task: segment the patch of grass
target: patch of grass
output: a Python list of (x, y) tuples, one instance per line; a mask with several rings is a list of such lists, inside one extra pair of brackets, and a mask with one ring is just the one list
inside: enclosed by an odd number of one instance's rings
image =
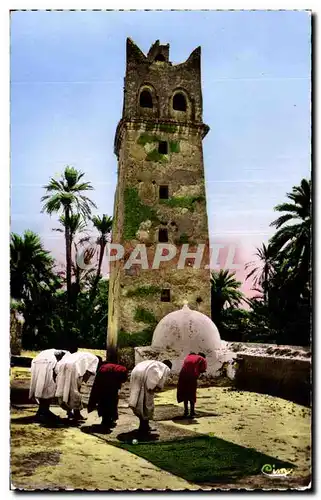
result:
[(126, 443), (116, 444), (121, 448), (147, 460), (158, 467), (193, 483), (212, 483), (218, 481), (224, 482), (233, 479), (252, 475), (261, 474), (261, 468), (266, 464), (275, 465), (275, 468), (295, 468), (292, 464), (274, 458), (261, 453), (253, 449), (240, 446), (215, 437), (205, 436), (185, 439), (173, 441), (154, 443), (139, 443), (135, 445)]
[(143, 286), (130, 290), (127, 291), (127, 297), (132, 297), (136, 296), (141, 297), (145, 297), (158, 294), (161, 290), (161, 288), (156, 286), (150, 285), (152, 286)]

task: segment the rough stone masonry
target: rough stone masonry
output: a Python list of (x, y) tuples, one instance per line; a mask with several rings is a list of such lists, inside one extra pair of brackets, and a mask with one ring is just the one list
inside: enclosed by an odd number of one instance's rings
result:
[[(204, 174), (202, 141), (210, 128), (202, 122), (201, 61), (201, 47), (194, 50), (185, 62), (175, 65), (169, 61), (169, 44), (161, 45), (158, 40), (153, 44), (146, 57), (131, 40), (127, 38), (126, 73), (124, 88), (124, 100), (122, 117), (117, 127), (115, 138), (115, 151), (118, 161), (118, 181), (114, 204), (113, 243), (121, 244), (125, 250), (123, 259), (110, 263), (110, 278), (108, 332), (108, 346), (116, 345), (118, 333), (139, 334), (152, 331), (160, 319), (168, 313), (181, 307), (186, 300), (190, 307), (210, 316), (210, 284), (208, 228)], [(176, 245), (178, 255), (169, 261), (160, 263), (159, 269), (150, 269), (159, 243)], [(200, 267), (194, 268), (194, 258), (187, 258), (184, 269), (176, 269), (183, 244), (189, 244), (188, 251), (195, 252), (200, 244), (206, 245)], [(138, 263), (126, 268), (125, 264), (133, 250), (139, 244), (145, 244), (149, 268), (144, 270)]]

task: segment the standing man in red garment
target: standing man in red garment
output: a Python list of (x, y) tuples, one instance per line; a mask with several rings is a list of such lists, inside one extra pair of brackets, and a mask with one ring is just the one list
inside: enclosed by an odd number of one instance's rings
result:
[[(192, 418), (195, 416), (195, 408), (197, 385), (197, 381), (201, 373), (205, 372), (207, 368), (206, 356), (202, 353), (195, 354), (192, 351), (185, 359), (181, 370), (179, 376), (177, 391), (177, 403), (184, 402), (184, 417), (186, 418), (189, 416)], [(190, 415), (188, 413), (188, 401), (190, 404)]]
[(119, 391), (123, 383), (126, 382), (128, 373), (126, 367), (116, 363), (103, 362), (97, 372), (91, 392), (87, 409), (88, 413), (92, 412), (97, 407), (98, 415), (103, 418), (101, 424), (104, 428), (109, 429), (115, 427), (118, 419), (118, 409)]

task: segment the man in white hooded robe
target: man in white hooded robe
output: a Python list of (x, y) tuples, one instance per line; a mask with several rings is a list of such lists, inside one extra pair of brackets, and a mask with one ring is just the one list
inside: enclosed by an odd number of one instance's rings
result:
[(140, 421), (139, 432), (143, 433), (147, 433), (151, 431), (149, 424), (149, 420), (153, 418), (154, 410), (154, 393), (163, 389), (173, 364), (167, 360), (163, 362), (152, 360), (147, 360), (137, 364), (131, 373), (130, 386), (129, 406)]
[(31, 367), (31, 379), (29, 393), (29, 399), (35, 399), (39, 405), (39, 408), (37, 412), (37, 417), (42, 418), (54, 418), (55, 416), (50, 410), (50, 405), (55, 395), (56, 390), (55, 369), (58, 363), (65, 355), (70, 354), (68, 351), (53, 349), (48, 349), (41, 352), (32, 360)]
[(77, 351), (64, 357), (57, 365), (56, 369), (57, 377), (57, 387), (55, 395), (58, 399), (60, 406), (67, 411), (68, 416), (77, 420), (81, 420), (83, 418), (80, 412), (83, 407), (81, 394), (80, 391), (82, 383), (88, 381), (89, 377), (96, 374), (99, 362), (99, 358), (91, 353)]

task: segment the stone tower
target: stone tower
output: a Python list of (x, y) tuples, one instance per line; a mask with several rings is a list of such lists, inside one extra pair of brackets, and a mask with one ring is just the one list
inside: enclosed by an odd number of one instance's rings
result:
[[(115, 151), (118, 161), (118, 181), (115, 198), (114, 213), (113, 242), (121, 244), (125, 248), (123, 259), (110, 263), (110, 278), (108, 340), (109, 348), (116, 344), (117, 334), (122, 331), (131, 334), (153, 330), (156, 322), (168, 313), (181, 307), (186, 300), (190, 307), (210, 316), (210, 279), (208, 237), (202, 141), (210, 128), (202, 122), (202, 102), (200, 61), (201, 57), (200, 47), (194, 50), (184, 63), (173, 65), (169, 60), (169, 45), (161, 45), (157, 40), (151, 47), (146, 57), (131, 40), (127, 39), (126, 75), (124, 85), (124, 100), (122, 117), (117, 127), (115, 138)], [(178, 253), (170, 260), (160, 263), (158, 269), (151, 269), (155, 256), (156, 249), (159, 244), (175, 245)], [(202, 247), (204, 251), (200, 264), (188, 257), (182, 269), (177, 269), (182, 250), (202, 255)], [(144, 250), (135, 256), (143, 262), (130, 265), (128, 258), (136, 253), (138, 244)], [(161, 250), (162, 258), (171, 257), (172, 250)]]

